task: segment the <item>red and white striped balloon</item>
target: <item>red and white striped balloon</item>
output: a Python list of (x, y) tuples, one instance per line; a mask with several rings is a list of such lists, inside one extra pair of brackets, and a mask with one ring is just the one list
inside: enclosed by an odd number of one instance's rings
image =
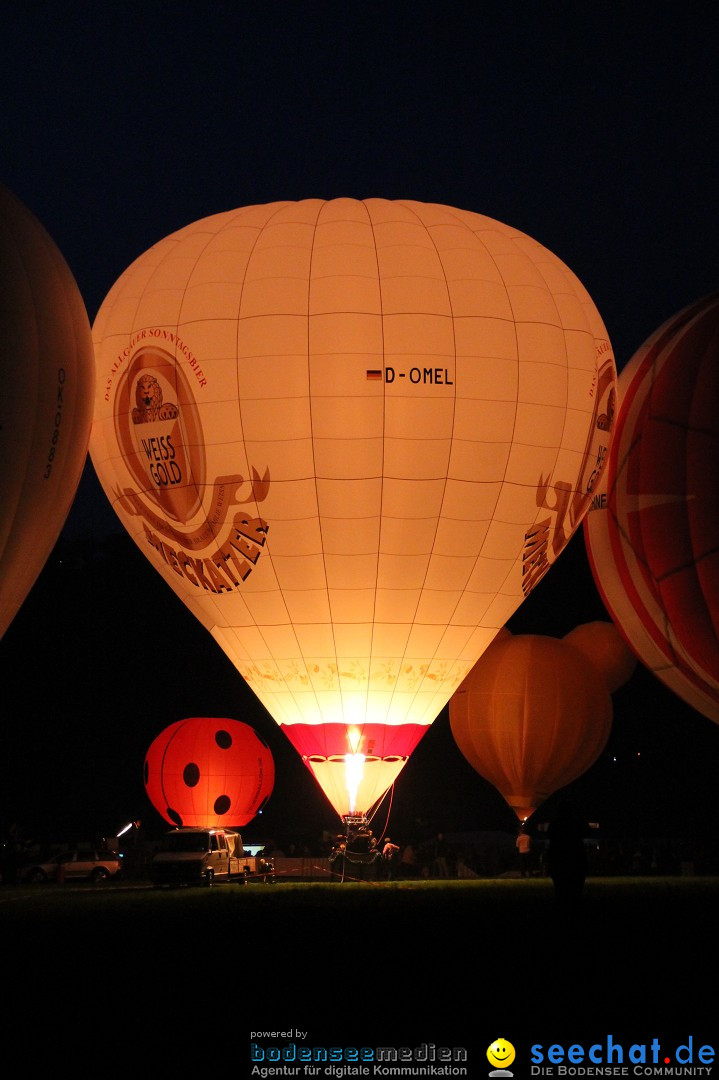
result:
[(603, 486), (583, 526), (594, 578), (615, 623), (640, 660), (679, 697), (708, 718), (719, 721), (719, 299), (719, 292), (686, 307), (654, 332), (620, 373), (617, 429)]

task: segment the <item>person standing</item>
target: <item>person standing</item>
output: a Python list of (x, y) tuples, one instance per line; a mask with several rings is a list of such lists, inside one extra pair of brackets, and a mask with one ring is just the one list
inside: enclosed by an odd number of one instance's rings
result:
[(386, 837), (382, 852), (382, 863), (384, 871), (384, 876), (389, 880), (393, 880), (395, 876), (395, 870), (397, 865), (400, 847), (392, 842), (390, 837)]
[(547, 830), (548, 847), (547, 852), (547, 868), (554, 886), (555, 896), (560, 914), (564, 916), (575, 914), (580, 906), (587, 870), (587, 861), (585, 838), (589, 835), (590, 825), (570, 802), (561, 803)]
[(407, 844), (402, 850), (399, 863), (400, 875), (402, 878), (409, 879), (416, 877), (417, 873), (417, 862), (413, 844)]
[(531, 848), (532, 850), (531, 838), (526, 830), (526, 826), (523, 822), (520, 826), (516, 840), (516, 848), (518, 853), (520, 874), (522, 878), (527, 878), (531, 876)]
[(449, 851), (449, 846), (442, 832), (437, 834), (433, 847), (433, 855), (431, 871), (433, 877), (442, 878), (450, 877), (448, 861)]

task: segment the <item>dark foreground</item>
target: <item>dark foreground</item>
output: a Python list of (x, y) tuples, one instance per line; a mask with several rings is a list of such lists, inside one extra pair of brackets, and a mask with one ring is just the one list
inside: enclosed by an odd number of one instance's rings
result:
[[(60, 1033), (116, 1036), (126, 1048), (128, 1033), (147, 1032), (156, 1047), (159, 1031), (167, 1065), (186, 1045), (183, 1033), (232, 1029), (236, 1043), (233, 1076), (252, 1075), (249, 1052), (252, 1032), (304, 1030), (311, 1042), (334, 1046), (392, 1044), (474, 1047), (482, 1065), (468, 1074), (486, 1076), (486, 1045), (501, 1035), (519, 1046), (625, 1037), (631, 1041), (693, 1034), (695, 1040), (719, 1042), (716, 1001), (718, 878), (589, 879), (580, 912), (560, 918), (548, 880), (312, 885), (232, 885), (163, 891), (139, 887), (6, 887), (0, 890), (5, 988), (12, 994), (4, 1026), (29, 1023), (42, 1033), (37, 1054)], [(528, 1066), (514, 1076), (530, 1076)]]

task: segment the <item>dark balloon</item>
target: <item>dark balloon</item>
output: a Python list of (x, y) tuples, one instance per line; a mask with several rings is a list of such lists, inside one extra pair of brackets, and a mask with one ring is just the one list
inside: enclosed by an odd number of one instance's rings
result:
[(603, 672), (610, 694), (628, 682), (637, 665), (637, 658), (625, 642), (613, 622), (607, 621), (595, 621), (581, 624), (564, 636), (563, 641), (582, 653), (597, 667)]
[(3, 387), (0, 396), (0, 638), (4, 634), (40, 573), (62, 529), (75, 496), (87, 454), (92, 419), (95, 367), (90, 327), (83, 301), (71, 272), (52, 239), (30, 211), (9, 190), (0, 187), (0, 366)]
[(589, 769), (606, 745), (612, 722), (612, 703), (605, 676), (597, 665), (564, 641), (537, 635), (511, 635), (505, 631), (490, 645), (449, 702), (450, 727), (460, 751), (477, 772), (496, 787), (520, 820), (526, 820), (543, 801)]

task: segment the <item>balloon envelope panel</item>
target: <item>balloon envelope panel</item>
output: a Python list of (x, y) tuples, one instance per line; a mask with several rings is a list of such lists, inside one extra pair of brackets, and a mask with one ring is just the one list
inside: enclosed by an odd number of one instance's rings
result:
[(4, 389), (0, 398), (0, 637), (4, 634), (41, 571), (61, 531), (75, 495), (87, 454), (93, 410), (95, 367), (90, 326), (80, 293), (70, 270), (52, 239), (30, 211), (9, 192), (0, 186), (0, 359)]
[[(98, 475), (124, 524), (148, 558), (214, 637), (298, 749), (340, 814), (362, 810), (392, 782), (425, 728), (433, 721), (476, 659), (560, 553), (585, 512), (609, 446), (615, 371), (606, 331), (587, 293), (566, 265), (529, 237), (482, 215), (416, 202), (336, 199), (248, 207), (198, 221), (156, 245), (127, 270), (109, 294), (94, 325), (99, 379), (91, 452)], [(386, 744), (379, 727), (394, 729)]]
[(164, 730), (151, 744), (144, 764), (144, 781), (148, 797), (157, 811), (172, 825), (191, 827), (243, 826), (255, 817), (271, 794), (274, 784), (274, 763), (270, 750), (251, 727), (233, 719), (197, 717), (179, 721)]
[(715, 722), (719, 722), (719, 482), (719, 294), (714, 294), (682, 310), (650, 336), (620, 374), (617, 433), (597, 508), (586, 517), (585, 534), (594, 577), (613, 620), (643, 663), (683, 700)]

